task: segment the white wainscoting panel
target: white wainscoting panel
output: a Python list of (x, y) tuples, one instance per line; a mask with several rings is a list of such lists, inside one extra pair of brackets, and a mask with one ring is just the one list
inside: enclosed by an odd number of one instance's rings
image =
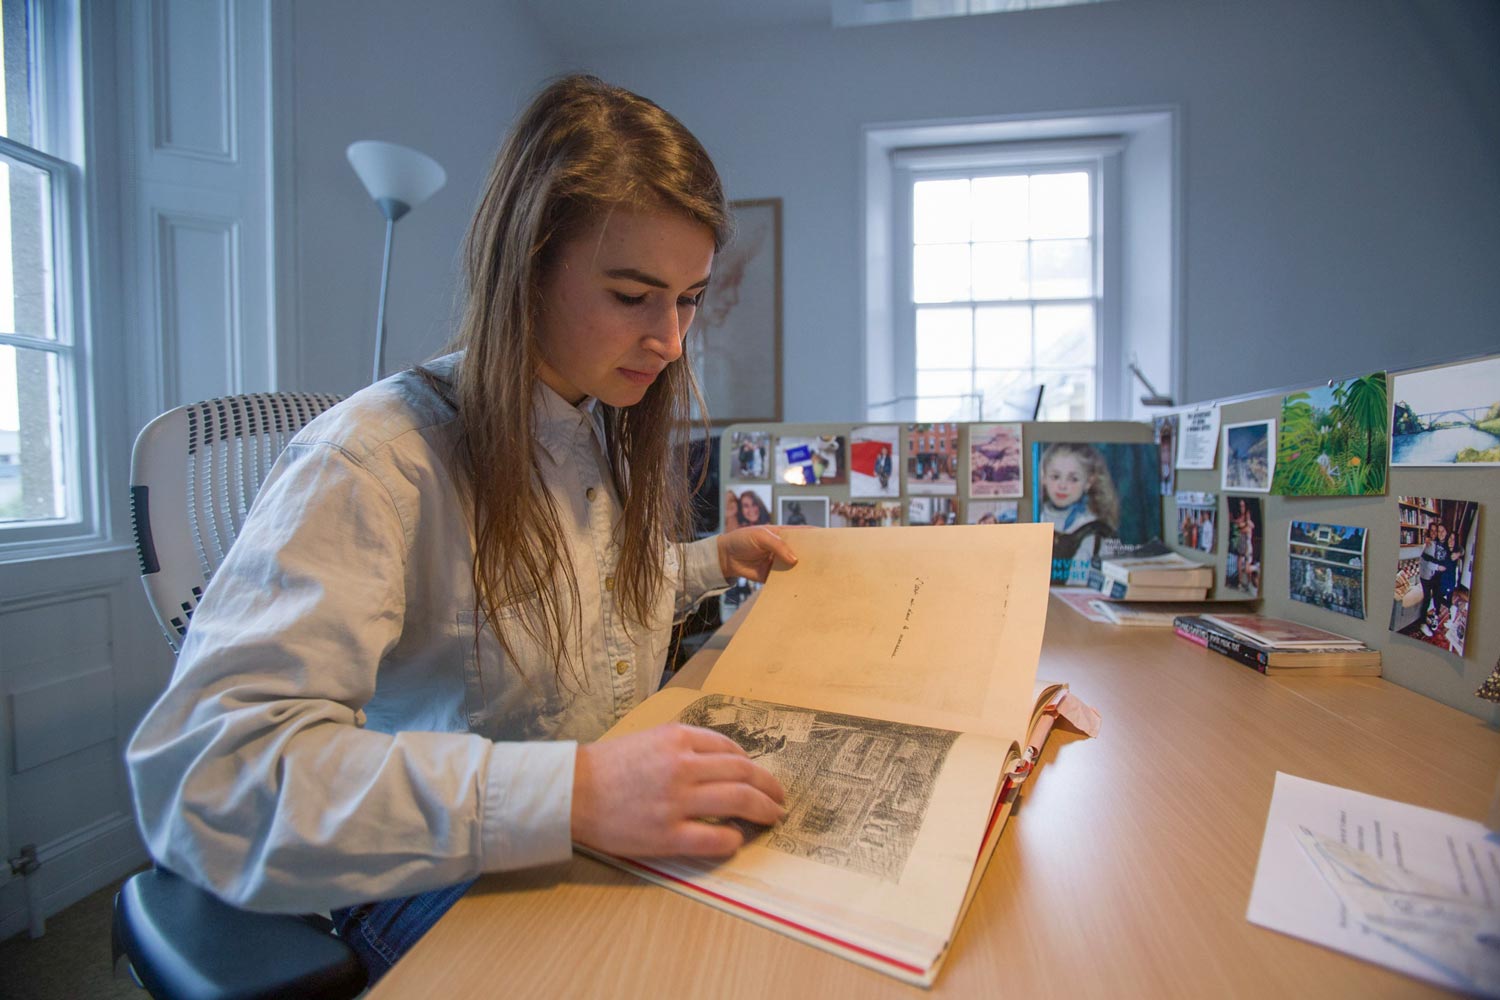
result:
[(155, 0), (149, 5), (151, 93), (154, 123), (152, 139), (155, 149), (212, 160), (233, 161), (236, 157), (236, 37), (234, 12), (224, 0)]

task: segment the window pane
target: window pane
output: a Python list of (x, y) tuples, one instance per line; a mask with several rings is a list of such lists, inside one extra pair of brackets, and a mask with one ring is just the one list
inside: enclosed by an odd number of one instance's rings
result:
[(1025, 240), (1029, 235), (1029, 208), (1028, 179), (1026, 175), (975, 178), (972, 182), (973, 240), (991, 242)]
[(974, 419), (967, 415), (972, 409), (973, 400), (967, 397), (972, 388), (972, 372), (966, 371), (917, 372), (917, 419), (921, 421), (955, 419)]
[(983, 394), (983, 412), (985, 420), (1031, 420), (1031, 403), (1027, 394), (1036, 381), (1029, 370), (977, 370), (975, 374), (975, 389)]
[(922, 181), (913, 184), (914, 207), (913, 228), (913, 240), (916, 244), (965, 242), (970, 239), (970, 213), (969, 182), (966, 178), (956, 180)]
[(1031, 238), (1039, 240), (1091, 236), (1091, 208), (1089, 194), (1089, 175), (1083, 172), (1032, 174), (1030, 186)]
[(939, 302), (963, 300), (969, 297), (969, 271), (970, 249), (969, 244), (941, 244), (914, 247), (913, 299), (917, 302)]
[(1091, 296), (1093, 291), (1091, 246), (1089, 240), (1061, 240), (1031, 243), (1032, 298), (1075, 298)]
[(1035, 309), (1036, 361), (1037, 367), (1062, 367), (1093, 366), (1095, 359), (1095, 335), (1093, 309), (1089, 304), (1039, 305)]
[(31, 70), (29, 57), (30, 37), (28, 18), (30, 5), (20, 0), (5, 0), (0, 5), (0, 50), (3, 54), (3, 70), (0, 74), (0, 84), (3, 88), (3, 98), (0, 102), (0, 133), (11, 139), (29, 146), (36, 146), (31, 114), (32, 104)]
[(1037, 378), (1045, 386), (1042, 401), (1042, 419), (1050, 421), (1085, 421), (1094, 419), (1094, 374), (1091, 369), (1065, 372), (1050, 371), (1038, 373)]
[(983, 243), (973, 245), (972, 266), (973, 298), (983, 300), (1027, 298), (1029, 289), (1027, 244), (1023, 242), (1008, 243)]
[(66, 515), (67, 477), (71, 474), (65, 463), (62, 393), (58, 359), (55, 354), (0, 345), (0, 521), (60, 519)]
[(56, 337), (52, 240), (51, 181), (47, 174), (31, 166), (0, 155), (0, 332), (51, 339)]
[(950, 368), (970, 368), (972, 361), (971, 309), (965, 308), (923, 308), (916, 312), (916, 361), (918, 369)]
[(975, 366), (981, 368), (1028, 367), (1032, 366), (1031, 309), (1030, 305), (979, 307), (975, 313)]

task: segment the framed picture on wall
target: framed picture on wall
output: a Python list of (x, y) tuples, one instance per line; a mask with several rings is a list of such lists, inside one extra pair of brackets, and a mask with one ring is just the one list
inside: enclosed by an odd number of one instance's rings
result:
[(716, 256), (711, 282), (688, 335), (689, 355), (701, 385), (711, 423), (717, 427), (739, 422), (780, 422), (782, 418), (782, 303), (781, 198), (730, 202), (736, 230), (731, 242)]

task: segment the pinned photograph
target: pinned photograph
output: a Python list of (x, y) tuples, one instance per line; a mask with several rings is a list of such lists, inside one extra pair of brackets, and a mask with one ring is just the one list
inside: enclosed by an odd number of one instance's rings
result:
[(821, 527), (829, 527), (830, 498), (821, 496), (779, 497), (778, 522), (783, 525), (793, 526), (802, 525)]
[(762, 481), (769, 479), (769, 469), (770, 433), (763, 431), (736, 431), (731, 434), (728, 444), (731, 456), (730, 471), (732, 479), (739, 480)]
[(1290, 496), (1378, 495), (1386, 493), (1387, 429), (1390, 413), (1385, 372), (1379, 372), (1308, 391), (1292, 393), (1284, 398), (1277, 442), (1272, 493)]
[(899, 425), (876, 425), (856, 428), (850, 433), (850, 458), (849, 493), (851, 497), (895, 497), (900, 495)]
[(931, 525), (952, 525), (957, 523), (957, 507), (955, 498), (922, 496), (910, 498), (907, 513), (907, 524), (912, 526)]
[(1325, 524), (1292, 520), (1289, 530), (1289, 596), (1294, 600), (1360, 619), (1365, 618), (1364, 582), (1366, 528), (1362, 527)]
[(1180, 417), (1176, 469), (1206, 470), (1214, 468), (1219, 437), (1221, 414), (1219, 407), (1211, 406), (1185, 411)]
[(1276, 420), (1269, 419), (1228, 425), (1224, 428), (1223, 465), (1221, 481), (1222, 489), (1257, 492), (1270, 492), (1276, 458), (1273, 448)]
[(901, 522), (901, 505), (899, 501), (857, 501), (853, 502), (833, 502), (830, 506), (829, 527), (886, 527), (899, 526)]
[(1246, 597), (1257, 597), (1260, 591), (1263, 530), (1261, 498), (1249, 497), (1228, 497), (1227, 504), (1226, 588)]
[(733, 484), (725, 493), (724, 514), (724, 530), (729, 531), (737, 528), (772, 524), (772, 492), (769, 486), (742, 484)]
[(1139, 545), (1161, 537), (1161, 508), (1158, 477), (1158, 454), (1155, 444), (1089, 443), (1033, 443), (1032, 521), (1052, 523), (1054, 530), (1052, 574), (1053, 583), (1086, 586), (1091, 560), (1105, 549), (1105, 542), (1116, 542), (1115, 547)]
[(1001, 424), (978, 424), (970, 426), (970, 497), (1019, 497), (1023, 495), (1023, 476), (1022, 429), (1019, 423)]
[(1500, 465), (1500, 356), (1473, 362), (1396, 376), (1393, 384), (1392, 465), (1422, 467), (1454, 465), (1469, 466)]
[(843, 461), (844, 439), (838, 436), (782, 437), (777, 439), (775, 450), (775, 478), (778, 483), (789, 485), (835, 485), (845, 483), (847, 479)]
[(1009, 524), (1018, 522), (1018, 500), (978, 500), (967, 503), (967, 524)]
[(1175, 492), (1176, 440), (1178, 434), (1179, 418), (1177, 413), (1153, 418), (1153, 434), (1159, 451), (1160, 473), (1160, 496), (1171, 496)]
[(1218, 494), (1209, 492), (1179, 492), (1175, 495), (1178, 519), (1178, 545), (1213, 554), (1217, 540), (1216, 521)]
[(1399, 555), (1389, 629), (1463, 657), (1469, 620), (1479, 505), (1471, 501), (1402, 496), (1398, 497)]
[(959, 425), (954, 423), (912, 424), (907, 426), (907, 471), (906, 490), (907, 494), (955, 495), (957, 491), (957, 475), (959, 460)]

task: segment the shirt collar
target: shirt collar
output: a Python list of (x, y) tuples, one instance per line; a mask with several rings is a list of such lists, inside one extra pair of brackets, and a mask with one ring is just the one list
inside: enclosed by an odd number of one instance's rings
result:
[(586, 397), (575, 406), (569, 403), (554, 390), (538, 378), (533, 398), (533, 418), (536, 438), (550, 458), (560, 465), (568, 456), (580, 428), (587, 425), (594, 435), (603, 453), (609, 454), (605, 443), (602, 409), (596, 397)]

